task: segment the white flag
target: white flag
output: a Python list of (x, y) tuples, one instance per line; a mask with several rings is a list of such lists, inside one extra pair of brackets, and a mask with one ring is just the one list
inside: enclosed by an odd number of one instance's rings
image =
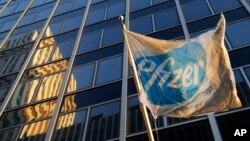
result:
[(124, 29), (125, 38), (127, 42), (127, 46), (130, 48), (139, 79), (139, 85), (143, 88), (139, 90), (139, 101), (148, 107), (154, 117), (162, 116), (164, 115), (172, 117), (186, 117), (203, 115), (210, 112), (217, 112), (235, 108), (241, 107), (241, 103), (237, 95), (235, 81), (228, 54), (224, 45), (225, 27), (225, 18), (221, 14), (221, 18), (216, 28), (188, 41), (182, 40), (161, 40), (152, 38), (129, 31)]

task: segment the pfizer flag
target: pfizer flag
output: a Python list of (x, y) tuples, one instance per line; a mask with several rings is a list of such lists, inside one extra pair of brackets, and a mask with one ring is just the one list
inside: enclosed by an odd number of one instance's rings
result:
[(229, 109), (241, 107), (241, 103), (237, 95), (234, 76), (230, 63), (228, 54), (224, 44), (225, 24), (225, 20), (222, 14), (220, 20), (216, 28), (188, 41), (180, 40), (159, 40), (132, 32), (125, 29), (124, 32), (127, 45), (130, 49), (136, 68), (139, 80), (139, 84), (141, 88), (138, 93), (140, 102), (146, 106), (151, 111), (152, 115), (156, 118), (164, 115), (172, 117), (187, 117), (203, 115), (207, 113), (214, 112), (224, 111)]

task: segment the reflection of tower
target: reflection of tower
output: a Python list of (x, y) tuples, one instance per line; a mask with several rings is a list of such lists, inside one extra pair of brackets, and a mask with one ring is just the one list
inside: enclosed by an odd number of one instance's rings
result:
[[(59, 92), (64, 76), (64, 72), (60, 73), (44, 77), (42, 81), (39, 89), (36, 95), (35, 101), (37, 101), (57, 96)], [(46, 102), (28, 107), (23, 109), (23, 115), (26, 121), (31, 121), (36, 119), (45, 118), (52, 115), (56, 104), (56, 100)], [(56, 46), (56, 40), (52, 37), (41, 41), (37, 50), (43, 50), (35, 54), (31, 64), (33, 66), (40, 64), (46, 63), (49, 59), (49, 57), (53, 49), (58, 50), (52, 55), (62, 56), (60, 50)], [(45, 120), (29, 124), (24, 126), (18, 139), (22, 139), (26, 137), (37, 136), (46, 133), (49, 124), (49, 120)], [(49, 74), (57, 71), (66, 69), (68, 64), (69, 63), (65, 60), (55, 63), (36, 68), (29, 71), (28, 75), (34, 75), (34, 76), (38, 75)], [(75, 112), (61, 116), (57, 126), (58, 129), (66, 127), (73, 125), (75, 116)], [(73, 110), (77, 107), (74, 101), (74, 96), (70, 96), (65, 98), (65, 104), (63, 104), (62, 109), (68, 111)], [(23, 91), (31, 93), (31, 94), (26, 96), (25, 100), (31, 100), (37, 89), (32, 89), (32, 83), (23, 88), (22, 92)], [(76, 80), (71, 76), (71, 80), (68, 85), (72, 91), (76, 90)], [(46, 34), (52, 34), (47, 28)]]

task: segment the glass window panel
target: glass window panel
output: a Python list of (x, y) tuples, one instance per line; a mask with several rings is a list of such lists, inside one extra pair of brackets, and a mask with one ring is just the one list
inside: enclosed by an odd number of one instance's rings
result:
[(239, 47), (247, 45), (249, 45), (250, 43), (249, 32), (250, 34), (250, 19), (246, 20), (234, 23), (227, 26), (226, 31), (226, 35), (228, 36), (229, 40), (232, 45), (232, 47), (236, 48)]
[(155, 22), (156, 30), (160, 30), (164, 29), (180, 24), (180, 22), (178, 16), (177, 11), (176, 9), (173, 9), (159, 13), (155, 14), (154, 19), (155, 17)]
[(144, 8), (150, 6), (150, 0), (131, 0), (131, 6), (130, 4), (131, 11), (133, 11)]
[(13, 13), (17, 6), (17, 4), (13, 4), (9, 6), (3, 11), (3, 13), (1, 15), (2, 17)]
[(6, 43), (5, 45), (4, 43), (4, 49), (8, 49), (13, 48), (19, 45), (20, 43), (21, 41), (22, 43), (22, 40), (25, 34), (25, 32), (22, 33), (13, 35), (11, 35)]
[(8, 92), (10, 88), (9, 87), (7, 88), (0, 89), (0, 105), (1, 105), (5, 98), (8, 93)]
[(148, 17), (142, 17), (144, 18), (137, 19), (133, 21), (131, 21), (130, 27), (131, 31), (143, 34), (149, 33), (154, 31), (153, 30), (152, 20), (151, 16), (146, 16)]
[(85, 35), (83, 35), (82, 39), (81, 37), (80, 47), (78, 51), (79, 53), (83, 52), (87, 52), (98, 48), (100, 43), (101, 31), (96, 32)]
[(60, 33), (64, 24), (64, 21), (60, 21), (60, 22), (53, 23), (48, 26), (45, 33), (44, 32), (44, 37), (49, 37), (54, 36)]
[[(82, 140), (83, 136), (84, 128), (86, 121), (86, 110), (80, 110), (82, 111), (73, 112), (68, 114), (62, 115), (59, 117), (57, 125), (56, 130), (53, 141), (69, 141)], [(72, 105), (74, 104), (73, 102)]]
[(169, 0), (153, 0), (153, 4), (156, 4), (161, 3)]
[(98, 84), (96, 85), (100, 84), (116, 80), (121, 78), (122, 66), (122, 56), (117, 56), (119, 57), (116, 57), (104, 60), (99, 62), (97, 74), (96, 84)]
[(30, 62), (29, 67), (31, 67), (43, 64), (48, 62), (49, 59), (54, 46), (48, 46), (50, 47), (46, 47), (39, 49), (37, 49), (31, 61)]
[(45, 99), (57, 96), (59, 93), (60, 87), (61, 89), (61, 84), (62, 84), (65, 73), (63, 72), (64, 73), (60, 73), (52, 75), (45, 77), (44, 78), (42, 81), (41, 85), (38, 91), (35, 101), (39, 101)]
[(35, 80), (34, 80), (23, 83), (18, 85), (12, 97), (10, 102), (9, 103), (8, 107), (10, 108), (30, 103), (32, 99), (34, 94), (35, 94), (37, 87), (39, 83), (39, 79)]
[(122, 2), (114, 5), (112, 5), (108, 7), (107, 18), (112, 18), (117, 16), (122, 15), (125, 13), (125, 2)]
[(205, 1), (198, 1), (196, 2), (195, 2), (188, 4), (182, 6), (185, 17), (187, 21), (198, 19), (206, 16), (210, 15), (211, 13)]
[(67, 92), (70, 92), (86, 88), (92, 86), (93, 79), (95, 66), (95, 63), (87, 65), (80, 67), (76, 67), (78, 68), (73, 69), (70, 79), (69, 84), (68, 82)]
[(4, 87), (12, 85), (13, 82), (15, 81), (17, 74), (14, 74), (6, 76), (0, 78), (0, 88), (4, 88)]
[[(127, 124), (128, 126), (127, 131), (128, 135), (131, 134), (144, 131), (146, 130), (143, 118), (139, 105), (139, 101), (137, 96), (133, 96), (128, 99), (128, 113)], [(159, 127), (163, 127), (163, 119), (166, 117), (158, 117), (157, 120), (157, 126)], [(154, 121), (150, 119), (151, 127), (154, 128)]]
[(12, 21), (8, 21), (4, 23), (0, 29), (0, 32), (3, 32), (7, 30), (11, 30), (10, 29), (16, 22), (16, 20), (10, 20)]
[(15, 9), (15, 13), (18, 12), (25, 10), (25, 9), (28, 5), (29, 4), (29, 0), (25, 0), (27, 1), (23, 1), (19, 3), (17, 8)]
[[(240, 99), (241, 102), (243, 106), (249, 106), (250, 104), (250, 94), (249, 96), (250, 89), (247, 84), (245, 78), (244, 80), (243, 76), (239, 70), (235, 70), (234, 73), (235, 78), (236, 82), (237, 94)], [(247, 71), (248, 73), (248, 68)]]
[[(245, 110), (231, 113), (221, 116), (216, 117), (216, 118), (221, 135), (222, 139), (225, 141), (229, 141), (240, 140), (245, 141), (249, 140), (249, 135), (248, 133), (243, 135), (245, 138), (243, 139), (239, 139), (242, 137), (238, 136), (234, 136), (236, 129), (240, 129), (238, 130), (244, 129), (249, 129), (250, 125), (249, 118), (250, 120), (250, 110), (248, 109), (249, 110)], [(250, 130), (246, 130), (248, 131)]]
[(20, 23), (19, 22), (19, 26), (21, 26), (32, 23), (33, 22), (35, 17), (37, 13), (32, 13), (34, 14), (31, 14), (24, 16)]
[(19, 127), (15, 127), (17, 128), (7, 129), (9, 130), (0, 131), (1, 141), (15, 141), (15, 140), (17, 136), (19, 131)]
[(50, 16), (51, 9), (48, 9), (44, 10), (39, 13), (38, 14), (36, 20), (37, 21), (39, 21), (47, 18), (48, 16), (49, 14)]
[[(102, 46), (106, 46), (111, 45), (115, 43), (117, 43), (123, 41), (123, 35), (121, 26), (117, 26), (109, 28), (108, 28), (104, 30), (104, 32)], [(116, 36), (111, 36), (111, 35), (115, 35)]]
[(12, 73), (18, 72), (21, 68), (26, 59), (26, 58), (28, 54), (26, 53), (18, 55), (12, 57), (10, 61), (9, 60), (8, 64), (2, 73), (2, 75), (6, 75)]
[(64, 13), (68, 11), (70, 11), (72, 3), (70, 0), (69, 2), (65, 3), (59, 5), (54, 15), (58, 15)]
[(23, 109), (14, 110), (7, 112), (3, 113), (3, 114), (0, 121), (0, 129), (8, 127), (14, 126), (28, 122), (34, 121), (45, 118), (51, 117), (54, 111), (56, 104), (56, 100), (50, 100), (52, 101), (48, 101), (34, 105), (22, 108)]
[(236, 7), (239, 7), (240, 5), (240, 3), (236, 0), (226, 0), (226, 3), (225, 0), (209, 0), (210, 3), (214, 11), (217, 13), (228, 10), (232, 9)]
[(74, 3), (72, 10), (73, 9), (77, 9), (83, 7), (85, 7), (87, 4), (87, 0), (75, 0)]
[(98, 22), (102, 21), (104, 18), (105, 13), (105, 9), (101, 9), (99, 10), (90, 12), (87, 19), (86, 25), (92, 24)]
[(120, 115), (120, 101), (115, 101), (117, 102), (114, 102), (92, 108), (91, 111), (88, 123), (88, 126), (86, 140), (106, 140), (118, 137), (120, 128), (119, 129)]
[(63, 31), (64, 32), (75, 29), (79, 28), (82, 20), (82, 16), (78, 16), (67, 20), (65, 25)]
[(22, 80), (25, 81), (28, 79), (32, 79), (37, 77), (41, 77), (47, 75), (54, 74), (52, 73), (60, 72), (66, 70), (68, 64), (68, 60), (64, 60), (56, 62), (53, 63), (38, 67), (31, 69), (25, 71), (23, 76)]
[(50, 120), (49, 118), (48, 120), (44, 120), (36, 122), (30, 124), (24, 125), (18, 138), (18, 141), (27, 141), (25, 140), (34, 141), (32, 140), (40, 141), (45, 140), (45, 136), (47, 132), (49, 126)]
[[(0, 75), (1, 77), (1, 73), (5, 67), (8, 62), (9, 58), (5, 59), (0, 59)], [(1, 55), (1, 54), (0, 53), (0, 55)]]
[(94, 4), (99, 2), (106, 1), (104, 0), (92, 0), (91, 3), (92, 4)]
[(53, 54), (52, 59), (53, 61), (56, 60), (63, 58), (70, 57), (71, 54), (74, 47), (75, 42), (74, 38), (73, 40), (69, 40), (58, 44), (57, 46), (56, 44), (55, 50)]

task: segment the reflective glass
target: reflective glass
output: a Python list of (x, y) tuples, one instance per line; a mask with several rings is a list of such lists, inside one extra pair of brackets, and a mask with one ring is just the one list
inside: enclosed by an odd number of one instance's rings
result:
[(9, 15), (13, 13), (17, 6), (17, 4), (13, 4), (9, 6), (2, 12), (4, 13), (1, 13), (2, 18), (4, 16), (5, 16)]
[(88, 16), (87, 20), (86, 25), (92, 24), (103, 20), (104, 18), (105, 13), (105, 9), (104, 8), (96, 11), (93, 11), (88, 14)]
[[(119, 43), (119, 42), (123, 41), (123, 35), (121, 26), (117, 26), (113, 27), (105, 29), (104, 30), (103, 40), (102, 45), (102, 46), (106, 47), (105, 46), (111, 45), (115, 43)], [(116, 36), (111, 36), (111, 35), (115, 35)]]
[(0, 32), (5, 32), (3, 31), (9, 30), (13, 27), (16, 22), (16, 20), (10, 20), (12, 21), (8, 21), (3, 24), (0, 29)]
[(15, 9), (15, 13), (18, 12), (25, 10), (25, 9), (28, 5), (30, 1), (28, 0), (24, 1), (23, 1), (19, 3), (17, 8)]
[[(243, 106), (249, 106), (250, 104), (250, 97), (249, 92), (250, 94), (250, 89), (247, 84), (245, 78), (244, 80), (243, 76), (239, 70), (235, 70), (234, 73), (235, 78), (236, 82), (237, 94), (240, 99)], [(247, 70), (249, 69), (245, 69)], [(249, 71), (245, 71), (247, 72)]]
[(232, 45), (233, 48), (241, 47), (247, 45), (249, 45), (250, 43), (249, 32), (250, 34), (250, 19), (246, 19), (248, 20), (245, 20), (228, 25), (226, 29), (226, 35), (228, 36), (229, 40)]
[(143, 34), (146, 34), (154, 31), (153, 30), (152, 20), (151, 16), (148, 16), (138, 19), (135, 20), (130, 22), (130, 29), (131, 31)]
[(99, 31), (85, 35), (82, 36), (79, 49), (78, 51), (79, 53), (83, 52), (87, 52), (98, 48), (100, 43), (101, 31)]
[(150, 0), (131, 0), (130, 4), (131, 2), (130, 9), (131, 7), (131, 11), (133, 11), (144, 8), (150, 6)]
[(43, 78), (41, 85), (39, 88), (37, 95), (35, 99), (35, 101), (39, 101), (45, 99), (57, 96), (59, 93), (61, 86), (62, 83), (64, 78), (65, 73), (63, 72), (61, 73), (60, 73), (48, 76)]
[(12, 84), (16, 78), (17, 74), (14, 74), (6, 76), (0, 78), (0, 88), (4, 88), (4, 87), (12, 85)]
[(93, 107), (91, 110), (89, 119), (88, 124), (86, 140), (91, 141), (107, 140), (110, 139), (118, 137), (119, 133), (120, 113), (120, 101), (116, 101), (116, 102), (109, 103), (104, 105)]
[(13, 126), (21, 124), (32, 121), (34, 121), (52, 116), (53, 113), (56, 105), (56, 101), (54, 100), (50, 100), (52, 101), (48, 101), (34, 105), (22, 108), (23, 109), (14, 110), (7, 112), (3, 113), (3, 114), (1, 117), (0, 124), (0, 129)]
[(156, 4), (161, 3), (169, 0), (153, 0), (153, 4)]
[[(137, 96), (133, 96), (133, 97), (128, 98), (128, 110), (127, 127), (127, 131), (128, 135), (131, 134), (139, 132), (145, 131), (146, 129), (143, 118), (139, 105), (139, 101)], [(164, 126), (163, 121), (163, 119), (166, 117), (158, 117), (157, 122), (157, 126), (160, 127)], [(150, 120), (151, 126), (153, 128), (154, 128), (154, 124), (153, 120)]]
[(38, 67), (31, 69), (25, 71), (22, 79), (24, 81), (30, 79), (36, 78), (37, 77), (41, 77), (47, 75), (48, 75), (58, 72), (64, 71), (66, 69), (68, 64), (68, 60), (63, 60), (61, 61), (55, 62), (53, 63)]
[(8, 93), (8, 92), (10, 88), (8, 87), (6, 88), (0, 89), (0, 105), (1, 105), (5, 98)]
[(45, 136), (47, 132), (49, 126), (50, 120), (50, 119), (48, 120), (44, 120), (40, 121), (25, 125), (23, 127), (17, 141), (43, 141), (45, 140)]
[(76, 67), (78, 68), (73, 69), (70, 79), (69, 84), (68, 82), (67, 92), (70, 92), (86, 88), (92, 86), (93, 79), (95, 66), (95, 63), (87, 65), (80, 67)]
[(28, 54), (26, 53), (22, 54), (17, 54), (17, 55), (12, 57), (11, 60), (10, 60), (2, 73), (2, 75), (4, 75), (17, 72), (21, 69), (22, 66), (25, 61)]
[(70, 11), (72, 3), (70, 0), (69, 2), (61, 4), (58, 6), (56, 11), (54, 15), (58, 15), (64, 13), (68, 11)]
[(82, 20), (82, 16), (78, 16), (67, 20), (64, 26), (63, 32), (75, 29), (80, 27), (81, 22)]
[(49, 59), (53, 48), (53, 46), (48, 46), (50, 47), (46, 47), (39, 49), (37, 49), (33, 57), (30, 62), (29, 67), (31, 67), (43, 64), (48, 62)]
[(77, 9), (83, 7), (85, 7), (87, 4), (87, 0), (75, 0), (74, 3), (72, 10), (73, 9)]
[(52, 59), (53, 61), (56, 60), (63, 58), (69, 57), (71, 54), (74, 47), (75, 42), (74, 38), (73, 40), (68, 40), (64, 42), (62, 42), (56, 45), (55, 48), (54, 52), (53, 53)]
[[(1, 73), (4, 69), (9, 60), (9, 58), (5, 58), (7, 59), (0, 59), (0, 75), (1, 77)], [(1, 54), (0, 53), (0, 55), (1, 55)]]
[(9, 108), (19, 106), (21, 105), (30, 103), (33, 97), (33, 96), (36, 92), (37, 87), (39, 82), (39, 79), (37, 79), (35, 80), (30, 81), (23, 83), (19, 84), (15, 90), (15, 91), (8, 106)]
[(158, 13), (154, 15), (155, 21), (156, 30), (160, 30), (164, 29), (180, 24), (180, 22), (178, 16), (177, 11), (176, 9), (173, 9), (166, 11), (159, 13)]
[(36, 20), (37, 21), (39, 21), (45, 19), (49, 16), (51, 11), (53, 11), (51, 9), (47, 9), (42, 11), (37, 15)]
[(114, 5), (112, 5), (108, 7), (107, 18), (112, 18), (117, 16), (122, 15), (125, 13), (125, 2), (122, 2)]
[(47, 32), (43, 35), (46, 37), (48, 37), (56, 35), (60, 33), (65, 21), (63, 20), (55, 23), (50, 24), (47, 28), (46, 31)]
[(15, 141), (15, 140), (17, 136), (19, 131), (19, 127), (15, 127), (17, 128), (7, 129), (9, 130), (0, 131), (0, 133), (1, 141)]
[(105, 83), (116, 80), (121, 78), (122, 68), (122, 56), (118, 56), (116, 57), (115, 57), (100, 61), (98, 65), (97, 75), (96, 82), (97, 86), (99, 84)]
[(239, 7), (240, 5), (240, 3), (236, 0), (226, 0), (226, 3), (225, 0), (209, 0), (210, 3), (214, 11), (217, 13), (232, 9), (236, 7)]
[(211, 14), (211, 13), (205, 1), (198, 1), (196, 2), (195, 2), (188, 4), (182, 6), (185, 17), (187, 21), (189, 21), (197, 19), (204, 17), (205, 17)]
[[(62, 115), (59, 117), (57, 125), (56, 130), (53, 141), (73, 141), (82, 140), (83, 136), (84, 128), (86, 121), (86, 110), (80, 110), (82, 111), (73, 112), (68, 114)], [(73, 103), (72, 104), (73, 106)]]
[(34, 14), (31, 14), (24, 16), (20, 23), (19, 22), (19, 26), (21, 26), (32, 23), (37, 13), (32, 13)]

